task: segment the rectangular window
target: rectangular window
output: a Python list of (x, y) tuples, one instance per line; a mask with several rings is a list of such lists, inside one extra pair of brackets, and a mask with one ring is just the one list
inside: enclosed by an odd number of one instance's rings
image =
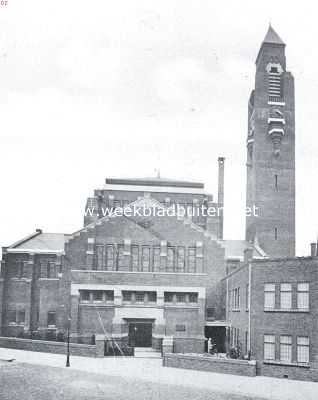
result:
[(16, 310), (8, 310), (7, 313), (7, 319), (9, 324), (16, 324)]
[(185, 248), (183, 247), (178, 247), (177, 250), (177, 271), (180, 272), (184, 272), (185, 270)]
[(96, 302), (102, 302), (103, 300), (103, 292), (101, 291), (95, 291), (91, 292), (93, 293), (93, 301)]
[(140, 291), (137, 291), (135, 294), (135, 299), (137, 303), (143, 303), (145, 299), (145, 293)]
[(139, 246), (135, 245), (134, 244), (131, 248), (131, 254), (132, 270), (134, 271), (138, 271), (139, 267)]
[(213, 307), (208, 307), (206, 310), (206, 318), (209, 319), (215, 319), (215, 308)]
[(274, 309), (275, 307), (275, 284), (265, 284), (264, 289), (264, 308), (267, 309)]
[(274, 237), (276, 241), (278, 238), (278, 231), (277, 227), (275, 227), (274, 232)]
[(80, 299), (82, 302), (86, 302), (90, 301), (89, 291), (85, 290), (81, 290), (80, 293)]
[(105, 298), (106, 302), (113, 302), (114, 300), (114, 291), (110, 291), (112, 290), (108, 291), (105, 291)]
[(153, 270), (155, 271), (159, 271), (160, 269), (160, 247), (154, 247), (153, 250)]
[(198, 301), (198, 293), (189, 293), (189, 302), (192, 303), (197, 303)]
[(275, 360), (275, 336), (273, 335), (264, 335), (264, 360)]
[(23, 325), (25, 322), (25, 310), (18, 310), (17, 313), (17, 324), (19, 324)]
[(240, 302), (241, 304), (240, 295), (240, 287), (238, 287), (237, 290), (237, 303), (236, 308), (239, 309), (240, 309)]
[(176, 332), (185, 332), (186, 330), (186, 326), (182, 324), (177, 324), (176, 327)]
[(191, 273), (195, 273), (196, 271), (196, 248), (193, 247), (189, 247), (188, 250), (188, 272)]
[(113, 202), (114, 206), (114, 209), (121, 207), (121, 201), (119, 200), (114, 200), (114, 204)]
[(245, 293), (245, 307), (247, 311), (249, 308), (249, 284), (246, 284)]
[(47, 278), (56, 278), (57, 274), (56, 276), (56, 267), (54, 262), (48, 262), (47, 267)]
[(155, 303), (156, 303), (157, 299), (157, 293), (155, 292), (149, 292), (147, 293), (148, 297), (148, 302)]
[(280, 285), (280, 308), (283, 309), (291, 309), (292, 307), (292, 285), (290, 284), (286, 284), (286, 283)]
[(123, 291), (122, 293), (122, 297), (124, 302), (131, 302), (132, 300), (132, 292), (128, 291)]
[(24, 261), (19, 261), (18, 264), (18, 271), (17, 275), (20, 279), (21, 278), (24, 276)]
[(104, 268), (104, 246), (102, 245), (97, 245), (96, 248), (96, 269), (99, 270), (103, 270)]
[(119, 271), (124, 270), (126, 270), (127, 265), (126, 264), (126, 258), (124, 252), (124, 246), (123, 244), (119, 244), (118, 246), (117, 244), (117, 269), (115, 269)]
[(171, 247), (168, 247), (167, 250), (167, 270), (168, 272), (172, 272), (174, 271), (175, 263), (175, 248)]
[(176, 299), (177, 303), (185, 303), (186, 301), (186, 294), (184, 293), (177, 293), (176, 295)]
[(309, 309), (309, 283), (299, 283), (297, 286), (297, 307), (298, 309), (307, 310)]
[(172, 303), (173, 301), (173, 293), (169, 292), (165, 292), (164, 295), (164, 302), (167, 303)]
[(47, 324), (50, 328), (50, 326), (55, 326), (56, 324), (56, 312), (54, 311), (50, 311), (48, 313), (47, 320)]
[(300, 363), (309, 363), (309, 338), (307, 337), (297, 337), (297, 362)]
[(114, 246), (112, 245), (106, 245), (106, 270), (114, 270)]
[(291, 362), (292, 360), (292, 337), (290, 336), (284, 335), (286, 336), (280, 336), (280, 360), (286, 362)]
[(142, 271), (148, 272), (149, 270), (150, 272), (150, 247), (148, 246), (142, 246), (142, 258), (141, 262), (142, 266)]

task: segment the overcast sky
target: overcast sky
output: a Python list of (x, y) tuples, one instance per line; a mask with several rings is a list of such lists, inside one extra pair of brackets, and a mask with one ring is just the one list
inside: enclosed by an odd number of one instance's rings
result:
[(309, 254), (309, 242), (316, 239), (318, 231), (318, 153), (317, 72), (318, 58), (316, 41), (318, 37), (317, 11), (314, 1), (291, 2), (277, 1), (175, 1), (129, 0), (125, 1), (39, 0), (8, 0), (8, 5), (0, 7), (0, 95), (1, 119), (0, 142), (1, 193), (0, 200), (0, 245), (8, 245), (39, 228), (49, 232), (73, 232), (82, 226), (86, 198), (92, 195), (94, 189), (103, 186), (105, 177), (118, 176), (132, 177), (153, 176), (159, 167), (163, 177), (203, 180), (208, 191), (217, 194), (217, 156), (226, 156), (225, 193), (225, 238), (244, 239), (245, 174), (247, 117), (247, 100), (254, 83), (255, 59), (270, 22), (287, 44), (287, 67), (294, 74), (296, 87), (297, 251), (299, 255)]

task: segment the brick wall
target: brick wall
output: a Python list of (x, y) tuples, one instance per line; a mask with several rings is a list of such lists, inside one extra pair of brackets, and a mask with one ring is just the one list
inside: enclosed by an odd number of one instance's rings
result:
[[(67, 344), (63, 342), (43, 341), (36, 340), (15, 338), (9, 337), (0, 337), (0, 347), (32, 351), (50, 353), (62, 354), (66, 354), (67, 348)], [(96, 357), (96, 345), (89, 345), (70, 343), (70, 355), (89, 357)]]
[(164, 355), (163, 362), (163, 366), (168, 367), (199, 370), (218, 373), (227, 374), (249, 376), (256, 376), (256, 362), (254, 361), (237, 360), (227, 359), (205, 356), (198, 356), (175, 354), (168, 353)]

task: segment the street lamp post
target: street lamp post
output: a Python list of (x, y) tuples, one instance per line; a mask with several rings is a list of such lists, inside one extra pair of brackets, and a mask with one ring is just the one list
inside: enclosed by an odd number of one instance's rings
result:
[(70, 325), (71, 319), (69, 316), (68, 320), (67, 329), (67, 354), (66, 363), (66, 367), (70, 367)]

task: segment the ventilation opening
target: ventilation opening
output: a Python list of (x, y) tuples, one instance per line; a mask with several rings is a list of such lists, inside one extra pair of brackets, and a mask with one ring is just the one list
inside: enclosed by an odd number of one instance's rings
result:
[(278, 175), (276, 174), (274, 175), (275, 185), (275, 190), (278, 191)]
[(281, 87), (281, 79), (280, 75), (276, 74), (270, 73), (268, 77), (268, 92), (269, 96), (280, 98), (282, 94)]
[(284, 374), (283, 377), (284, 378), (288, 379), (289, 375), (288, 377), (288, 374)]

